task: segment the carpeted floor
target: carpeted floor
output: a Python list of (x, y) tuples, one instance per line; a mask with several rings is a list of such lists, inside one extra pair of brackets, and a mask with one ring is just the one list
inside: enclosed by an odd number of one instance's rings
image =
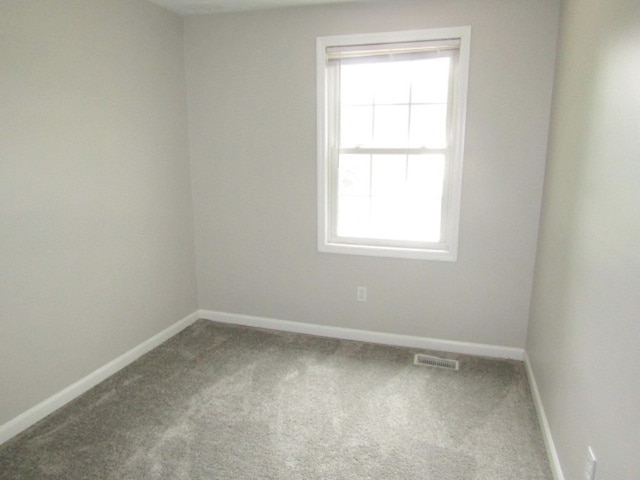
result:
[(265, 479), (532, 480), (552, 478), (522, 363), (455, 355), (445, 355), (460, 360), (460, 371), (412, 365), (415, 350), (217, 324), (203, 319), (52, 415), (0, 447), (0, 480), (82, 479), (142, 480), (147, 479), (198, 480)]

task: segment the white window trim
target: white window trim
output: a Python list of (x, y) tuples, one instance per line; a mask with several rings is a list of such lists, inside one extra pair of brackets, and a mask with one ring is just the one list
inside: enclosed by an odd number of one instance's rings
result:
[[(448, 28), (319, 37), (316, 43), (317, 75), (317, 144), (318, 214), (318, 248), (319, 252), (359, 255), (450, 261), (457, 261), (460, 214), (462, 175), (465, 128), (470, 42), (470, 26)], [(326, 51), (327, 47), (338, 46), (359, 45), (438, 40), (458, 39), (460, 43), (456, 79), (453, 89), (454, 97), (450, 130), (457, 133), (451, 144), (450, 170), (446, 173), (445, 184), (450, 187), (443, 200), (447, 214), (443, 232), (445, 241), (427, 248), (407, 246), (389, 246), (358, 243), (338, 242), (331, 237), (331, 191), (331, 172), (330, 137), (327, 127), (327, 117), (330, 113), (327, 104), (327, 78)]]

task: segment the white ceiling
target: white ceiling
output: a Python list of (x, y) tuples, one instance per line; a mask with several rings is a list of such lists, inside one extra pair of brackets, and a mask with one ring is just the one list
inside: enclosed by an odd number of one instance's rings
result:
[(367, 1), (365, 0), (148, 0), (153, 3), (173, 11), (182, 15), (194, 14), (215, 13), (234, 11), (256, 10), (289, 6), (294, 6), (313, 5), (335, 3), (344, 3), (356, 1)]

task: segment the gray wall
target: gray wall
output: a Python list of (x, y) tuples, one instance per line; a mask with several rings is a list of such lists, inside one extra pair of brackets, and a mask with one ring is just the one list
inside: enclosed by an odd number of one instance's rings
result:
[[(559, 7), (555, 0), (432, 0), (315, 7), (185, 18), (185, 42), (200, 308), (304, 322), (523, 348), (525, 343), (543, 177)], [(316, 115), (315, 38), (319, 36), (462, 25), (473, 27), (459, 258), (457, 263), (360, 257), (316, 252)], [(356, 286), (369, 287), (369, 302), (356, 303)]]
[(193, 228), (188, 157), (181, 18), (141, 1), (3, 0), (0, 4), (0, 387), (0, 421), (1, 425), (197, 309), (194, 267)]
[(527, 348), (566, 479), (582, 479), (589, 444), (593, 447), (599, 460), (597, 479), (640, 479), (640, 461), (637, 452), (640, 429), (640, 350), (637, 345), (640, 334), (640, 252), (640, 33), (640, 3), (636, 0), (568, 0), (564, 3), (550, 145), (537, 265)]

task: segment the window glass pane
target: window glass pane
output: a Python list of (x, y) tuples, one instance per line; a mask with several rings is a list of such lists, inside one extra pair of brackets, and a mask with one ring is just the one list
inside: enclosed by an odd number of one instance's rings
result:
[(445, 148), (447, 145), (447, 105), (412, 105), (411, 110), (410, 141), (413, 146), (423, 146), (431, 148)]
[(416, 202), (410, 203), (407, 207), (407, 213), (406, 217), (408, 221), (405, 227), (406, 236), (406, 240), (434, 242), (441, 241), (441, 227), (442, 203), (441, 199), (431, 199), (431, 200), (418, 203)]
[(389, 104), (408, 103), (410, 99), (410, 84), (411, 62), (386, 62), (375, 64), (375, 70), (371, 71), (372, 75), (367, 82), (375, 82), (375, 102), (377, 105), (384, 104)]
[(371, 229), (369, 234), (372, 238), (411, 241), (439, 242), (441, 237), (441, 199), (433, 199), (427, 200), (421, 199), (417, 200), (409, 195), (405, 195), (398, 197), (375, 197), (371, 199)]
[(341, 65), (340, 70), (340, 97), (342, 105), (372, 105), (374, 96), (375, 85), (372, 79), (375, 75), (376, 64), (363, 64)]
[(346, 155), (344, 154), (339, 156), (339, 165), (338, 170), (339, 180), (339, 195), (364, 196), (368, 196), (370, 192), (370, 155)]
[(367, 145), (371, 143), (373, 130), (373, 106), (346, 106), (341, 108), (340, 133), (340, 145), (343, 147), (354, 147), (360, 145)]
[(406, 188), (406, 155), (372, 155), (372, 174), (371, 179), (372, 191), (372, 195), (377, 196), (402, 195)]
[(407, 145), (409, 130), (409, 106), (376, 106), (374, 118), (374, 145), (379, 146), (393, 147), (396, 146), (402, 147)]
[(404, 217), (406, 210), (406, 198), (403, 196), (386, 196), (382, 197), (374, 197), (371, 201), (371, 237), (381, 239), (387, 239), (404, 240), (406, 236), (405, 228), (406, 220)]
[(440, 155), (373, 155), (372, 162), (371, 230), (369, 234), (372, 238), (400, 240), (436, 242), (440, 240), (445, 157)]
[(337, 223), (337, 235), (344, 237), (355, 237), (364, 238), (369, 236), (370, 198), (368, 197), (348, 196), (338, 196)]
[(412, 73), (411, 77), (412, 99), (413, 103), (448, 103), (450, 57), (440, 58), (421, 60), (412, 63)]
[(408, 181), (407, 190), (414, 198), (431, 198), (435, 199), (442, 198), (443, 194), (445, 167), (445, 155), (410, 155), (408, 158)]

